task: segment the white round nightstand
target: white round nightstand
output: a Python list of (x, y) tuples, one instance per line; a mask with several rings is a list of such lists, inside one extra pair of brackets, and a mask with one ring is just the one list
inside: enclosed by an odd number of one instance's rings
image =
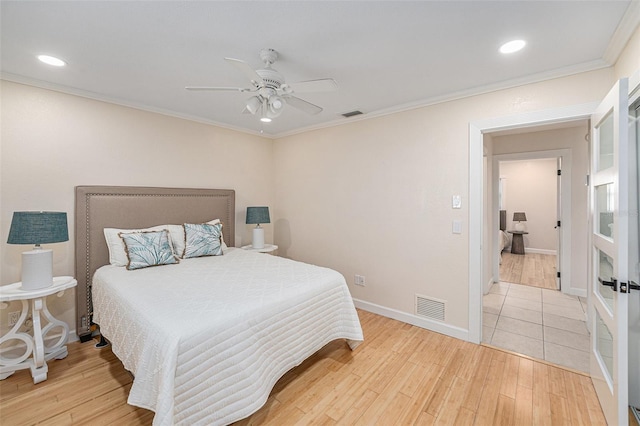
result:
[(274, 255), (277, 255), (278, 246), (276, 245), (269, 244), (265, 244), (263, 248), (254, 248), (250, 245), (242, 246), (241, 249), (249, 251), (252, 251), (262, 253), (266, 253)]
[[(0, 380), (6, 379), (16, 371), (29, 368), (35, 384), (46, 380), (48, 369), (46, 362), (52, 358), (59, 359), (65, 358), (68, 354), (66, 344), (68, 338), (69, 328), (67, 324), (53, 317), (48, 310), (46, 303), (46, 297), (57, 293), (60, 297), (65, 290), (77, 286), (77, 281), (72, 277), (65, 276), (61, 277), (54, 277), (52, 286), (34, 290), (23, 290), (21, 282), (0, 286), (0, 302), (7, 302), (20, 300), (22, 304), (22, 311), (18, 320), (9, 332), (0, 338), (0, 345), (11, 340), (21, 340), (26, 346), (25, 352), (17, 358), (0, 357)], [(30, 305), (27, 301), (31, 301), (31, 306), (33, 326), (33, 336), (24, 332), (19, 331), (27, 318)], [(61, 328), (61, 334), (59, 339), (49, 346), (44, 345), (44, 339), (53, 328)], [(43, 328), (41, 322), (41, 313), (48, 322)], [(33, 354), (32, 359), (28, 358)]]

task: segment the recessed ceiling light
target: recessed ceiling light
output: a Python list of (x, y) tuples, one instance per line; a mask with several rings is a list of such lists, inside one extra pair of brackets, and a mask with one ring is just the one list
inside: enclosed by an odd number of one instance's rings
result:
[(523, 40), (513, 40), (504, 44), (500, 47), (500, 52), (504, 54), (507, 54), (516, 52), (522, 49), (526, 44), (527, 43)]
[(271, 118), (266, 117), (262, 117), (261, 119), (260, 117), (260, 121), (267, 123), (271, 122), (272, 121)]
[(66, 62), (58, 58), (52, 56), (46, 55), (39, 55), (38, 58), (41, 62), (54, 66), (61, 67), (66, 65)]

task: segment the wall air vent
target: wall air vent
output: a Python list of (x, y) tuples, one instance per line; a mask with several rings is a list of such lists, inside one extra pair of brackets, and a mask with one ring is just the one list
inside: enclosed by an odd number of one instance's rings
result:
[(416, 294), (415, 297), (415, 313), (420, 316), (440, 321), (445, 321), (445, 310), (446, 302), (442, 300), (431, 298), (424, 296)]
[(355, 111), (352, 111), (341, 114), (343, 117), (348, 118), (354, 116), (363, 114), (362, 112), (358, 110), (353, 110)]

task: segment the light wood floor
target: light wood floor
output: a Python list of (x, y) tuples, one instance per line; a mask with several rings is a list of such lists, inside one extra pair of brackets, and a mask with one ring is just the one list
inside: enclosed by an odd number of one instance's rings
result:
[[(499, 350), (466, 342), (359, 310), (366, 341), (352, 353), (343, 340), (331, 343), (286, 375), (277, 383), (264, 407), (248, 419), (241, 421), (236, 425), (264, 424), (277, 425), (301, 424), (350, 425), (400, 425), (441, 423), (460, 425), (545, 425), (604, 425), (605, 421), (589, 377)], [(27, 369), (0, 382), (0, 424), (5, 425), (38, 424), (151, 425), (153, 413), (125, 404), (132, 379), (109, 349), (96, 350), (91, 343), (70, 343), (67, 359), (49, 362), (49, 379), (35, 386)]]
[(556, 290), (556, 256), (543, 254), (531, 253), (523, 255), (517, 255), (506, 251), (502, 253), (502, 263), (500, 266), (500, 280), (511, 283), (521, 284), (538, 287)]

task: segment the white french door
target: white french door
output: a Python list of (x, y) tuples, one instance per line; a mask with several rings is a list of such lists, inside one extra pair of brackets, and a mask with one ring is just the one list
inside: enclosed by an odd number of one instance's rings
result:
[(609, 425), (627, 424), (628, 403), (628, 300), (629, 266), (628, 262), (629, 234), (629, 178), (628, 93), (628, 79), (622, 79), (613, 87), (592, 116), (591, 159), (591, 191), (590, 270), (589, 318), (591, 327), (591, 377), (607, 421)]

